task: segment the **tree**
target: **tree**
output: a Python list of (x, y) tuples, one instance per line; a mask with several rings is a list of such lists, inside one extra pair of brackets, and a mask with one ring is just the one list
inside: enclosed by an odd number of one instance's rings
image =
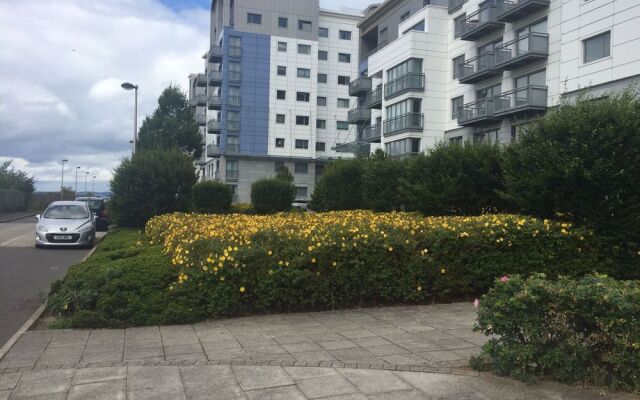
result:
[(35, 180), (33, 176), (29, 176), (23, 171), (13, 169), (11, 166), (13, 160), (9, 160), (0, 164), (0, 189), (21, 191), (28, 195), (32, 194), (35, 190)]
[(141, 152), (137, 152), (131, 159), (127, 158), (115, 169), (111, 184), (111, 190), (113, 195), (109, 203), (110, 214), (119, 226), (142, 227), (152, 216), (177, 211), (189, 211), (191, 204), (192, 187), (197, 180), (192, 160), (176, 148), (164, 150), (160, 149), (151, 149)]
[(365, 209), (366, 206), (363, 201), (362, 186), (364, 159), (354, 159), (352, 160), (341, 160), (333, 162), (326, 167), (322, 175), (316, 185), (311, 200), (310, 207), (315, 210), (340, 210)]
[(158, 107), (151, 116), (147, 116), (143, 122), (139, 132), (137, 144), (137, 151), (144, 151), (156, 148), (168, 148), (175, 147), (194, 159), (199, 159), (203, 154), (203, 139), (195, 120), (193, 107), (191, 107), (185, 94), (176, 86), (171, 85), (164, 90), (158, 100)]
[(405, 172), (406, 160), (402, 160), (387, 156), (382, 150), (378, 149), (371, 157), (364, 162), (362, 185), (363, 199), (366, 203), (367, 207), (375, 211), (389, 211), (402, 209), (404, 205), (400, 195), (400, 181)]

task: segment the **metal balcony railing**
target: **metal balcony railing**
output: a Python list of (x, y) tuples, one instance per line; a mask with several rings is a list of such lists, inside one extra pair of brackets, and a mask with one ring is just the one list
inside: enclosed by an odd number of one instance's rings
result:
[(496, 67), (502, 69), (510, 70), (533, 61), (544, 59), (548, 57), (549, 49), (549, 34), (533, 32), (505, 43), (500, 46), (496, 47)]
[(460, 28), (460, 39), (465, 40), (476, 40), (482, 36), (502, 28), (504, 27), (504, 23), (497, 20), (498, 9), (496, 4), (492, 3), (487, 3), (481, 7), (475, 12), (469, 15), (464, 19)]
[(222, 47), (217, 45), (214, 45), (210, 47), (209, 54), (209, 61), (212, 62), (217, 62), (221, 61), (223, 55), (223, 51)]
[(353, 109), (348, 112), (348, 119), (349, 123), (353, 124), (370, 120), (371, 118), (371, 109), (365, 108), (355, 108), (357, 109)]
[(503, 116), (525, 111), (544, 111), (547, 107), (547, 86), (529, 85), (505, 92), (495, 96), (495, 115)]
[(465, 84), (478, 82), (489, 77), (501, 74), (501, 72), (495, 68), (495, 53), (492, 51), (487, 51), (476, 56), (466, 61), (460, 65), (459, 82)]
[(551, 0), (500, 0), (498, 3), (498, 20), (504, 22), (512, 22), (530, 15), (535, 12), (549, 6)]
[(219, 133), (221, 130), (222, 126), (221, 121), (213, 120), (211, 120), (207, 122), (207, 132), (212, 133)]
[(407, 113), (398, 116), (392, 119), (384, 121), (384, 134), (388, 135), (410, 130), (417, 130), (422, 131), (423, 127), (423, 113)]
[(385, 84), (384, 88), (385, 94), (385, 99), (393, 97), (408, 91), (418, 90), (423, 91), (425, 87), (425, 75), (420, 73), (408, 73), (396, 79)]
[(381, 107), (382, 97), (382, 87), (377, 87), (376, 89), (369, 92), (368, 93), (365, 100), (365, 106), (369, 108), (379, 108)]
[(213, 144), (209, 144), (208, 146), (207, 144), (207, 149), (206, 154), (207, 152), (207, 157), (217, 157), (221, 155), (221, 149), (219, 145)]
[(227, 130), (230, 131), (239, 131), (240, 129), (240, 121), (228, 120), (227, 123)]
[(367, 126), (362, 129), (361, 134), (360, 140), (365, 142), (369, 142), (380, 141), (381, 137), (381, 126), (376, 124), (376, 125)]
[(485, 98), (463, 105), (458, 112), (458, 125), (465, 126), (495, 120), (494, 113), (494, 100), (489, 98)]
[(229, 181), (237, 181), (239, 178), (239, 171), (237, 170), (226, 170), (226, 180)]
[(349, 96), (355, 96), (366, 93), (372, 89), (372, 79), (367, 77), (362, 77), (350, 82), (349, 87)]

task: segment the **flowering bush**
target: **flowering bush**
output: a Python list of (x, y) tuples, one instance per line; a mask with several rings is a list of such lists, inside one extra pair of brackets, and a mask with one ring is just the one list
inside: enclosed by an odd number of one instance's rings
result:
[(177, 280), (167, 288), (174, 296), (189, 298), (190, 307), (197, 307), (209, 316), (235, 315), (244, 313), (317, 309), (466, 297), (486, 292), (495, 278), (506, 274), (544, 272), (554, 275), (580, 276), (595, 270), (606, 271), (606, 266), (599, 264), (590, 233), (567, 224), (513, 215), (487, 215), (476, 217), (425, 217), (410, 213), (376, 213), (365, 211), (345, 211), (313, 214), (278, 214), (267, 216), (231, 215), (168, 214), (151, 219), (145, 229), (151, 244), (160, 244), (176, 269)]
[(497, 335), (483, 346), (483, 354), (471, 363), (478, 369), (490, 366), (498, 373), (529, 381), (537, 377), (551, 378), (567, 383), (586, 383), (626, 390), (640, 392), (640, 285), (639, 281), (619, 281), (599, 275), (590, 275), (577, 280), (568, 278), (548, 279), (543, 275), (535, 275), (527, 279), (515, 276), (497, 281), (495, 287), (481, 298), (476, 329), (488, 335)]

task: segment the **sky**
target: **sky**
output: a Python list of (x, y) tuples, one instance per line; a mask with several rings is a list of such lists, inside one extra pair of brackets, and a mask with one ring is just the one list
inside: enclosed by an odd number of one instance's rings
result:
[[(171, 83), (187, 89), (189, 73), (204, 71), (202, 56), (208, 49), (208, 25), (210, 0), (0, 0), (0, 161), (11, 159), (13, 167), (35, 176), (38, 191), (59, 190), (62, 158), (70, 160), (65, 166), (65, 186), (75, 187), (75, 170), (79, 167), (80, 190), (84, 189), (84, 175), (87, 171), (90, 181), (95, 176), (95, 191), (106, 191), (114, 168), (131, 152), (134, 94), (121, 88), (120, 83), (127, 81), (139, 85), (138, 127), (146, 114), (152, 113), (162, 90)], [(320, 7), (338, 10), (346, 4), (343, 0), (320, 0)], [(370, 0), (349, 0), (348, 8), (362, 9), (370, 4)]]

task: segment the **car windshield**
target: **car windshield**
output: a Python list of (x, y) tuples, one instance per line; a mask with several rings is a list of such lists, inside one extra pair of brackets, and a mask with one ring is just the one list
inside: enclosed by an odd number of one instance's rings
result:
[(53, 205), (47, 209), (43, 217), (49, 219), (85, 219), (89, 217), (86, 207), (79, 205)]

